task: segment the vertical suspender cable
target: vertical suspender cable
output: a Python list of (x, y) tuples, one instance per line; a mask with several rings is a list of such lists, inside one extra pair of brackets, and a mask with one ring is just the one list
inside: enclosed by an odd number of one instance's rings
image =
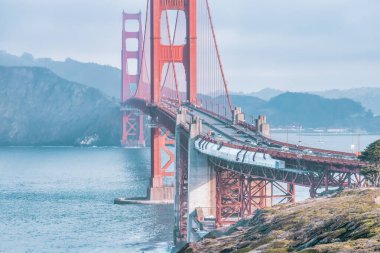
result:
[[(176, 34), (178, 21), (179, 11), (177, 11), (175, 26), (173, 38), (173, 43), (172, 41), (173, 45), (175, 40)], [(166, 83), (166, 79), (167, 79), (170, 66), (170, 64), (168, 64), (166, 70), (165, 78), (164, 80), (164, 84)], [(163, 90), (164, 86), (163, 87), (162, 85), (161, 90)]]
[(168, 14), (167, 7), (165, 3), (165, 12), (167, 27), (168, 35), (170, 46), (171, 60), (173, 67), (174, 72), (174, 76), (176, 88), (176, 95), (178, 100), (179, 106), (181, 103), (181, 99), (179, 95), (178, 82), (176, 72), (175, 63), (174, 65), (173, 50), (173, 45), (171, 40), (170, 29)]
[(220, 69), (222, 76), (223, 81), (225, 90), (227, 97), (231, 113), (232, 111), (232, 105), (226, 81), (222, 65), (219, 52), (214, 29), (212, 21), (212, 19), (209, 5), (208, 0), (205, 0), (206, 2), (207, 9), (209, 20), (211, 26), (212, 34), (216, 51), (218, 59)]
[[(143, 41), (142, 58), (141, 62), (140, 63), (140, 72), (138, 76), (138, 80), (137, 83), (138, 87), (136, 89), (135, 95), (133, 96), (138, 96), (139, 92), (142, 92), (138, 89), (140, 89), (140, 81), (142, 80), (141, 76), (142, 70), (142, 66), (145, 56), (144, 57), (146, 36), (147, 26), (148, 13), (149, 5), (149, 0), (147, 0), (146, 12), (145, 19), (144, 37)], [(145, 64), (146, 66), (146, 63)]]

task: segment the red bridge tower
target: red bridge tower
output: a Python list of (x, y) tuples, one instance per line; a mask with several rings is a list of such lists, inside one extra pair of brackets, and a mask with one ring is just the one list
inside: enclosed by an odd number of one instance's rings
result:
[[(122, 81), (121, 100), (123, 116), (123, 127), (121, 144), (124, 146), (134, 147), (139, 146), (145, 146), (144, 127), (144, 118), (142, 113), (135, 109), (127, 107), (125, 103), (128, 99), (134, 96), (136, 92), (139, 75), (139, 71), (142, 54), (142, 33), (141, 12), (136, 14), (131, 14), (123, 12), (122, 19), (123, 23), (122, 38)], [(126, 23), (132, 20), (138, 21), (138, 31), (130, 31), (130, 29)], [(128, 45), (137, 45), (137, 49), (130, 49)], [(134, 39), (137, 43), (132, 44)], [(135, 70), (134, 74), (131, 73)]]
[[(186, 81), (186, 100), (194, 105), (197, 101), (197, 56), (196, 49), (197, 45), (196, 0), (150, 0), (150, 12), (151, 62), (151, 103), (158, 106), (161, 102), (162, 93), (161, 95), (162, 71), (165, 63), (182, 63), (185, 69)], [(174, 191), (173, 187), (166, 187), (163, 182), (164, 176), (174, 176), (174, 173), (167, 172), (168, 164), (163, 165), (161, 159), (161, 153), (165, 148), (166, 142), (161, 133), (160, 129), (156, 128), (151, 131), (151, 170), (152, 172), (151, 179), (150, 200), (174, 199)], [(170, 10), (184, 11), (186, 19), (186, 43), (181, 45), (173, 45), (170, 41), (169, 45), (163, 45), (161, 41), (161, 21), (163, 13)]]

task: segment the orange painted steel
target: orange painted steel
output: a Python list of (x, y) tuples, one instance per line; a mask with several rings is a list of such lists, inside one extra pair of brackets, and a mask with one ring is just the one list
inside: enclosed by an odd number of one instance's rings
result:
[[(150, 6), (151, 16), (150, 20), (151, 42), (151, 103), (159, 105), (161, 102), (161, 92), (162, 70), (165, 63), (169, 63), (178, 62), (183, 63), (186, 76), (186, 96), (188, 102), (195, 104), (197, 100), (197, 65), (196, 42), (197, 38), (196, 21), (196, 1), (192, 0), (150, 0)], [(173, 46), (171, 40), (169, 46), (161, 44), (161, 17), (163, 12), (169, 10), (181, 10), (185, 12), (187, 26), (186, 33), (186, 45)], [(176, 91), (178, 95), (178, 86)]]
[[(121, 100), (123, 108), (122, 121), (122, 137), (121, 144), (124, 146), (145, 146), (144, 125), (144, 116), (134, 109), (126, 108), (125, 105), (126, 101), (134, 96), (139, 77), (139, 70), (142, 53), (142, 32), (141, 13), (127, 13), (123, 12), (122, 17), (123, 26), (122, 33), (122, 75), (121, 96)], [(136, 20), (139, 25), (138, 30), (133, 32), (127, 31), (126, 22), (132, 20)], [(132, 59), (136, 60), (137, 74), (130, 74), (130, 70), (128, 68), (128, 60)], [(131, 40), (133, 39), (138, 41), (138, 46), (136, 50), (132, 51), (127, 49), (127, 41)]]
[[(175, 155), (166, 147), (173, 144), (173, 140), (168, 139), (169, 131), (162, 134), (162, 130), (159, 128), (152, 128), (151, 131), (151, 187), (155, 188), (156, 187), (164, 187), (164, 177), (173, 177), (175, 173), (173, 172), (168, 172), (170, 165), (174, 164), (175, 160)], [(166, 153), (169, 158), (167, 162), (162, 166), (162, 151)]]
[(256, 210), (272, 206), (275, 203), (295, 203), (295, 189), (294, 184), (289, 184), (286, 189), (280, 184), (276, 182), (258, 178), (251, 176), (245, 176), (238, 172), (226, 170), (221, 165), (215, 166), (215, 164), (211, 166), (216, 170), (216, 185), (217, 189), (216, 198), (216, 219), (218, 226), (225, 226), (236, 222), (241, 219), (247, 218), (253, 215)]

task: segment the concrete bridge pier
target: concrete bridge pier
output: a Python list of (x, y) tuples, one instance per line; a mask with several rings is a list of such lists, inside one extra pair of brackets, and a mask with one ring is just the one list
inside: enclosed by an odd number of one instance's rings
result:
[[(197, 233), (198, 225), (196, 221), (204, 218), (205, 217), (216, 217), (216, 174), (213, 168), (209, 166), (208, 159), (205, 155), (199, 152), (195, 148), (195, 140), (202, 132), (202, 121), (198, 118), (193, 118), (190, 128), (188, 155), (188, 229), (188, 241), (195, 241), (199, 239), (199, 234)], [(200, 212), (196, 214), (196, 210)], [(198, 215), (197, 219), (194, 217)]]
[(187, 242), (187, 225), (188, 195), (188, 145), (189, 133), (183, 128), (187, 124), (186, 119), (186, 111), (180, 108), (177, 115), (176, 122), (175, 136), (176, 146), (176, 166), (175, 183), (176, 181), (175, 190), (175, 204), (174, 202), (175, 218), (174, 231), (173, 235), (174, 237), (174, 241), (177, 246)]
[[(209, 216), (216, 217), (216, 172), (209, 166), (207, 157), (196, 150), (194, 144), (195, 140), (202, 132), (202, 121), (198, 118), (193, 118), (188, 132), (183, 128), (186, 124), (186, 111), (180, 110), (177, 116), (176, 139), (176, 186), (175, 209), (175, 220), (174, 239), (177, 244), (193, 241), (200, 239), (198, 232), (199, 224), (197, 224), (198, 219)], [(202, 217), (196, 218), (196, 211), (201, 211)]]

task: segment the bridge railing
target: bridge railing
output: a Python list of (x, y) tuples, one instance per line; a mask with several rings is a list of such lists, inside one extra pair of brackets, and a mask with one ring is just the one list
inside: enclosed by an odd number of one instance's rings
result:
[(291, 148), (303, 150), (308, 149), (314, 152), (318, 152), (323, 153), (334, 155), (347, 156), (347, 157), (356, 158), (356, 155), (351, 153), (344, 152), (331, 150), (317, 148), (299, 145), (286, 143), (266, 137), (263, 136), (264, 139), (267, 140), (267, 141), (280, 146), (284, 146), (291, 147)]
[[(271, 138), (261, 135), (261, 139), (262, 138), (268, 142), (275, 144), (282, 147), (283, 146), (296, 149), (303, 150), (307, 149), (316, 152), (324, 153), (333, 155), (348, 156), (346, 157), (356, 158), (356, 155), (351, 153), (339, 151), (323, 149), (306, 146), (298, 145), (275, 140)], [(251, 131), (256, 132), (256, 127), (252, 125), (245, 122), (240, 121), (238, 124), (250, 130)]]
[[(283, 159), (302, 160), (306, 160), (311, 162), (328, 164), (331, 165), (345, 166), (352, 167), (362, 167), (367, 164), (358, 160), (351, 160), (339, 158), (329, 157), (324, 157), (299, 153), (295, 153), (284, 151), (279, 151), (267, 149), (259, 147), (251, 147), (243, 145), (238, 145), (231, 143), (214, 139), (210, 136), (204, 134), (199, 137), (209, 142), (216, 144), (223, 145), (223, 146), (235, 149), (245, 150), (253, 152), (259, 152), (268, 154), (276, 158)], [(330, 167), (337, 170), (340, 168), (336, 168)]]
[(210, 111), (207, 107), (201, 106), (196, 106), (198, 109), (212, 116), (218, 120), (221, 120), (225, 122), (230, 122), (231, 124), (232, 120), (231, 113), (226, 113), (220, 114), (211, 110)]

